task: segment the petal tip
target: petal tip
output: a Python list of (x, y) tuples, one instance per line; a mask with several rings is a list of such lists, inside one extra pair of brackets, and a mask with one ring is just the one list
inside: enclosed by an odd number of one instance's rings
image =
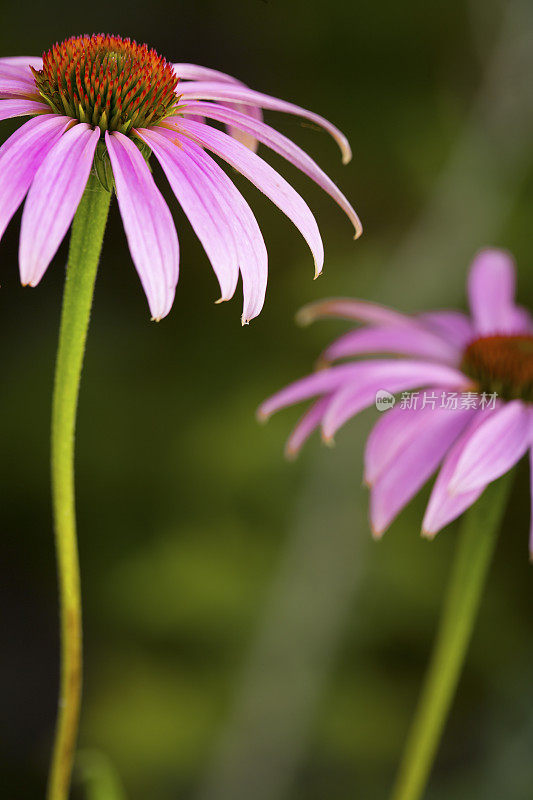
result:
[(385, 531), (385, 527), (376, 527), (371, 521), (370, 525), (371, 529), (372, 537), (375, 540), (373, 541), (377, 541), (381, 540)]
[(296, 312), (295, 317), (296, 324), (302, 327), (307, 327), (312, 323), (314, 319), (313, 315), (308, 307), (305, 306)]
[(359, 221), (359, 223), (355, 225), (355, 232), (353, 238), (354, 241), (358, 240), (362, 235), (363, 233), (363, 227), (361, 223)]
[(268, 421), (270, 417), (270, 414), (262, 410), (261, 406), (256, 412), (256, 419), (261, 425), (265, 425)]
[(315, 371), (320, 371), (326, 369), (330, 367), (332, 363), (330, 359), (328, 359), (324, 354), (320, 356), (316, 360), (314, 365)]
[(285, 459), (290, 462), (294, 462), (297, 458), (299, 452), (298, 448), (291, 445), (286, 445), (284, 452)]
[(331, 434), (325, 431), (322, 431), (321, 436), (322, 441), (327, 447), (331, 448), (335, 446), (335, 443), (334, 434)]

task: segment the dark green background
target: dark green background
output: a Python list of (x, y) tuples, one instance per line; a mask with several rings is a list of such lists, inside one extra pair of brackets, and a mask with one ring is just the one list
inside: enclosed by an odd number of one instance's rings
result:
[[(426, 491), (401, 516), (380, 544), (372, 543), (366, 521), (366, 495), (360, 487), (363, 441), (376, 412), (348, 425), (331, 452), (313, 440), (295, 465), (282, 460), (283, 441), (298, 414), (293, 409), (261, 429), (253, 414), (262, 398), (309, 369), (320, 350), (344, 326), (329, 322), (301, 331), (292, 320), (300, 304), (327, 295), (360, 295), (410, 310), (464, 304), (467, 263), (479, 247), (495, 243), (512, 249), (518, 261), (522, 302), (533, 302), (531, 223), (533, 214), (531, 64), (532, 7), (521, 0), (432, 3), (248, 0), (50, 3), (4, 3), (0, 29), (1, 55), (37, 54), (68, 35), (103, 31), (128, 35), (154, 46), (171, 60), (193, 62), (231, 72), (254, 87), (324, 113), (347, 133), (355, 151), (351, 165), (342, 168), (334, 143), (295, 119), (267, 113), (269, 120), (312, 153), (353, 202), (365, 225), (365, 236), (354, 244), (348, 222), (325, 194), (278, 159), (264, 153), (302, 192), (318, 218), (326, 249), (325, 275), (314, 284), (312, 258), (298, 232), (257, 192), (240, 181), (260, 220), (270, 254), (270, 282), (263, 314), (244, 330), (240, 327), (241, 297), (217, 307), (217, 284), (204, 254), (156, 168), (175, 215), (181, 246), (181, 276), (173, 311), (162, 323), (152, 325), (114, 203), (104, 245), (82, 385), (77, 448), (78, 515), (85, 616), (85, 688), (76, 797), (111, 800), (116, 771), (130, 800), (309, 800), (386, 798), (426, 663), (456, 536), (453, 525), (431, 545), (418, 538)], [(17, 278), (18, 214), (0, 243), (0, 358), (1, 370), (0, 483), (2, 654), (0, 661), (1, 721), (1, 796), (7, 800), (42, 798), (56, 702), (57, 660), (56, 590), (48, 472), (48, 433), (51, 388), (66, 248), (62, 247), (38, 289), (21, 289)], [(468, 662), (428, 794), (429, 800), (523, 800), (531, 796), (533, 723), (531, 612), (533, 574), (527, 560), (528, 474), (521, 469)], [(1, 138), (17, 126), (4, 122)]]

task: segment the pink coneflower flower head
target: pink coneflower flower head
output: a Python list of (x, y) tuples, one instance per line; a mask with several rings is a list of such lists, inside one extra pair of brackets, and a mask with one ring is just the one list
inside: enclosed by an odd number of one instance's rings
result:
[[(321, 358), (322, 369), (288, 386), (263, 403), (258, 414), (264, 419), (279, 409), (312, 398), (316, 399), (295, 428), (287, 444), (287, 455), (294, 456), (314, 430), (321, 427), (323, 439), (330, 442), (339, 428), (357, 413), (375, 404), (383, 413), (368, 437), (365, 454), (365, 480), (370, 489), (370, 521), (375, 536), (380, 537), (400, 511), (439, 468), (423, 521), (423, 534), (430, 538), (474, 503), (487, 485), (508, 471), (529, 451), (531, 457), (533, 438), (533, 321), (527, 310), (515, 304), (515, 267), (509, 255), (496, 249), (480, 252), (471, 266), (468, 284), (470, 316), (456, 311), (434, 311), (411, 316), (365, 301), (342, 299), (327, 300), (303, 308), (299, 317), (304, 324), (320, 317), (337, 317), (358, 321), (365, 325), (345, 334), (331, 344)], [(533, 526), (529, 546), (533, 552)], [(378, 354), (386, 357), (358, 359)]]
[[(115, 189), (132, 258), (136, 267), (154, 319), (165, 317), (172, 305), (178, 278), (179, 247), (176, 230), (168, 207), (154, 181), (148, 162), (152, 153), (160, 163), (172, 189), (204, 247), (220, 285), (222, 301), (232, 297), (241, 274), (244, 294), (243, 323), (260, 314), (267, 285), (267, 254), (261, 231), (247, 202), (210, 152), (244, 175), (283, 211), (302, 233), (313, 254), (316, 276), (323, 266), (323, 247), (317, 224), (307, 204), (285, 179), (254, 152), (260, 141), (298, 167), (325, 190), (347, 214), (359, 236), (361, 228), (357, 215), (343, 194), (312, 159), (292, 141), (262, 121), (262, 108), (299, 115), (326, 129), (339, 144), (345, 163), (351, 156), (347, 140), (337, 128), (318, 115), (285, 101), (253, 91), (227, 74), (191, 64), (170, 64), (154, 50), (121, 37), (101, 35), (73, 37), (53, 47), (40, 58), (0, 58), (0, 119), (31, 116), (0, 148), (0, 237), (26, 195), (20, 239), (20, 271), (23, 284), (38, 285), (71, 223), (92, 170), (106, 189)], [(207, 123), (208, 119), (226, 126), (227, 133)]]

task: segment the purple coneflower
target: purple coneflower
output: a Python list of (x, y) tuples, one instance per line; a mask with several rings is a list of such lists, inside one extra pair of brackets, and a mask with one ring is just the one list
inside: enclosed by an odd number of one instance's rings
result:
[[(346, 421), (375, 402), (380, 393), (405, 393), (401, 401), (382, 415), (368, 438), (365, 455), (365, 479), (370, 488), (370, 516), (373, 533), (379, 537), (441, 464), (424, 517), (423, 534), (431, 537), (472, 505), (488, 485), (512, 468), (532, 446), (533, 400), (533, 321), (527, 310), (515, 304), (515, 271), (512, 259), (503, 251), (487, 250), (478, 254), (471, 267), (468, 284), (470, 316), (456, 311), (438, 311), (409, 316), (376, 304), (351, 299), (326, 300), (306, 307), (299, 313), (302, 323), (321, 317), (337, 317), (360, 321), (366, 326), (343, 335), (327, 348), (321, 360), (328, 363), (347, 358), (377, 354), (393, 354), (404, 358), (374, 358), (329, 366), (288, 386), (263, 403), (258, 414), (264, 419), (285, 406), (318, 397), (295, 428), (287, 444), (287, 454), (294, 456), (314, 430), (321, 427), (323, 438), (328, 442)], [(533, 552), (533, 526), (529, 545)]]
[[(347, 199), (311, 158), (292, 141), (262, 121), (261, 108), (296, 114), (326, 129), (339, 144), (345, 164), (351, 159), (349, 144), (341, 132), (324, 118), (290, 103), (253, 91), (237, 80), (221, 72), (191, 64), (171, 64), (148, 47), (117, 36), (95, 35), (74, 37), (54, 46), (41, 57), (0, 58), (0, 120), (32, 115), (0, 148), (0, 237), (27, 193), (20, 238), (20, 269), (22, 284), (36, 286), (48, 267), (72, 221), (93, 169), (106, 189), (115, 188), (129, 246), (154, 319), (162, 319), (171, 309), (178, 277), (179, 249), (175, 227), (169, 210), (153, 178), (147, 162), (153, 151), (206, 252), (220, 285), (221, 300), (232, 298), (241, 273), (244, 293), (243, 323), (260, 314), (267, 285), (267, 253), (261, 232), (249, 205), (220, 166), (206, 151), (210, 151), (248, 178), (292, 220), (311, 248), (317, 276), (323, 266), (323, 247), (317, 224), (307, 204), (287, 181), (253, 151), (258, 140), (298, 167), (326, 191), (347, 214), (359, 236), (362, 226)], [(226, 125), (231, 135), (205, 123), (207, 119)]]
[[(51, 447), (52, 491), (60, 599), (61, 655), (60, 692), (56, 730), (48, 787), (48, 800), (68, 799), (81, 698), (82, 645), (80, 583), (75, 515), (74, 448), (77, 399), (95, 281), (112, 191), (116, 193), (131, 254), (147, 298), (153, 320), (166, 316), (172, 305), (178, 279), (179, 245), (171, 213), (155, 183), (148, 162), (153, 152), (204, 248), (220, 285), (221, 301), (233, 297), (240, 273), (244, 294), (243, 324), (258, 315), (263, 305), (267, 281), (267, 254), (260, 228), (247, 202), (209, 151), (244, 175), (288, 216), (304, 236), (312, 252), (317, 276), (323, 266), (323, 247), (317, 224), (306, 203), (288, 182), (254, 152), (260, 141), (306, 173), (341, 206), (360, 235), (361, 228), (357, 215), (342, 193), (305, 152), (262, 120), (262, 108), (297, 114), (327, 130), (339, 144), (345, 163), (352, 157), (344, 134), (325, 119), (295, 105), (254, 91), (224, 73), (190, 64), (171, 64), (148, 47), (120, 37), (100, 35), (74, 37), (54, 46), (40, 58), (0, 58), (0, 119), (31, 116), (0, 148), (0, 236), (27, 194), (21, 225), (19, 260), (22, 284), (37, 286), (72, 223), (54, 383)], [(227, 128), (227, 132), (206, 123), (206, 119)]]

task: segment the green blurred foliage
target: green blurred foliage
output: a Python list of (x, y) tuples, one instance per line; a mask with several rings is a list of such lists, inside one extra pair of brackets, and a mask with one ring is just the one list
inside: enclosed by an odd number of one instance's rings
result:
[[(349, 540), (348, 579), (353, 559), (353, 576), (316, 696), (309, 692), (307, 715), (286, 788), (268, 799), (381, 798), (387, 794), (426, 663), (453, 549), (454, 526), (430, 545), (417, 536), (427, 490), (404, 512), (380, 544), (371, 543), (365, 520), (366, 494), (359, 490), (363, 438), (375, 416), (364, 414), (357, 443), (342, 435), (332, 452), (313, 441), (295, 465), (282, 460), (283, 441), (298, 413), (290, 410), (261, 429), (253, 410), (267, 394), (310, 369), (319, 351), (343, 326), (334, 322), (299, 331), (292, 320), (300, 304), (327, 295), (362, 295), (414, 311), (422, 291), (428, 305), (465, 305), (464, 282), (469, 254), (488, 243), (509, 247), (518, 258), (521, 300), (533, 301), (531, 226), (533, 199), (531, 158), (498, 165), (514, 175), (511, 184), (489, 183), (485, 199), (506, 212), (468, 239), (469, 219), (486, 213), (476, 205), (459, 208), (466, 232), (447, 227), (423, 254), (416, 278), (395, 266), (406, 237), (424, 216), (472, 116), (507, 4), (395, 2), (232, 0), (127, 2), (78, 4), (52, 0), (48, 4), (3, 5), (0, 38), (1, 55), (36, 54), (69, 34), (100, 31), (115, 32), (148, 42), (172, 60), (196, 62), (233, 73), (254, 87), (314, 109), (337, 123), (351, 139), (355, 160), (344, 169), (328, 137), (290, 118), (268, 114), (268, 119), (313, 154), (354, 203), (365, 225), (365, 236), (354, 245), (348, 223), (328, 197), (279, 159), (267, 156), (305, 196), (318, 219), (327, 250), (324, 276), (314, 283), (312, 259), (298, 233), (258, 192), (236, 179), (255, 209), (269, 247), (271, 276), (265, 310), (247, 329), (240, 328), (240, 296), (220, 307), (210, 265), (156, 167), (155, 172), (176, 217), (181, 248), (181, 276), (174, 309), (166, 321), (152, 324), (127, 248), (117, 208), (112, 210), (97, 287), (80, 403), (77, 454), (78, 513), (85, 616), (85, 690), (80, 744), (94, 754), (82, 756), (75, 796), (111, 800), (124, 795), (132, 800), (202, 797), (243, 692), (254, 693), (245, 680), (251, 652), (274, 611), (279, 572), (303, 519), (321, 518), (329, 498), (346, 495), (356, 510), (324, 525), (325, 547), (339, 518)], [(56, 591), (48, 473), (50, 395), (66, 249), (64, 244), (38, 289), (21, 289), (17, 276), (19, 213), (1, 240), (0, 319), (3, 376), (0, 481), (3, 546), (1, 589), (5, 628), (2, 646), (2, 796), (9, 800), (42, 797), (55, 710), (57, 671)], [(527, 562), (528, 477), (521, 471), (468, 663), (427, 798), (522, 800), (530, 793), (531, 689), (531, 569)], [(302, 629), (311, 631), (328, 599), (325, 578), (309, 604), (293, 607), (286, 651)], [(257, 728), (270, 707), (280, 708), (286, 665), (279, 654), (280, 680), (258, 698)], [(463, 251), (449, 264), (442, 243), (461, 239)], [(300, 563), (291, 563), (285, 582), (303, 582)], [(303, 688), (320, 661), (318, 654), (300, 674)], [(474, 131), (473, 152), (484, 153), (482, 126)], [(504, 120), (506, 141), (524, 130)], [(257, 796), (242, 778), (242, 799)], [(309, 490), (313, 475), (321, 473), (319, 491)], [(4, 122), (0, 134), (5, 139), (16, 125)], [(263, 753), (263, 769), (278, 769)], [(531, 124), (531, 109), (524, 109), (523, 125)]]

